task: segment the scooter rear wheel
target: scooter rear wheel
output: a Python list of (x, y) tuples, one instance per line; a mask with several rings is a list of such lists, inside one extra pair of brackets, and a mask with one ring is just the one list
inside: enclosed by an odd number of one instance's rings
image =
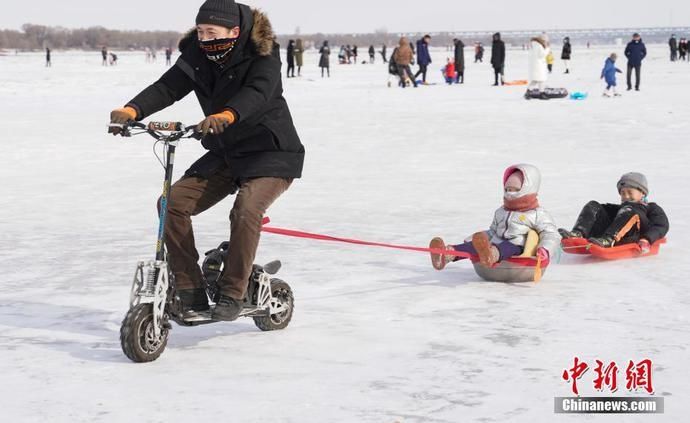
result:
[(286, 309), (282, 312), (266, 316), (259, 316), (253, 318), (256, 326), (263, 331), (267, 331), (280, 330), (286, 328), (289, 324), (292, 318), (294, 307), (294, 297), (290, 286), (284, 281), (280, 279), (274, 278), (271, 281), (271, 288), (272, 296)]
[(157, 338), (154, 333), (153, 320), (153, 305), (149, 303), (140, 304), (129, 310), (122, 322), (120, 333), (121, 346), (124, 353), (129, 359), (137, 363), (150, 362), (156, 360), (163, 352), (167, 345), (169, 332), (167, 328), (161, 328), (161, 333)]

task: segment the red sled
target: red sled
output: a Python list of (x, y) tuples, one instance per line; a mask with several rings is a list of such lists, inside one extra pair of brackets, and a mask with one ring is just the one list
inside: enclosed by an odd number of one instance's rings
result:
[(564, 252), (571, 254), (586, 254), (606, 260), (615, 260), (633, 258), (637, 258), (649, 256), (654, 256), (658, 254), (661, 245), (666, 243), (666, 238), (661, 239), (652, 244), (648, 253), (643, 254), (637, 243), (625, 244), (607, 248), (602, 247), (589, 243), (586, 239), (580, 238), (563, 239), (561, 243)]
[(564, 252), (569, 254), (586, 255), (590, 255), (589, 247), (590, 243), (584, 238), (567, 238), (561, 240), (561, 246)]

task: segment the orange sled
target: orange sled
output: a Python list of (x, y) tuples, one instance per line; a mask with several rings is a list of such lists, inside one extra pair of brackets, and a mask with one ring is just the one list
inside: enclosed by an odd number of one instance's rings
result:
[(589, 247), (590, 243), (584, 238), (567, 238), (561, 240), (561, 247), (565, 253), (581, 255), (590, 255)]
[(509, 86), (522, 86), (527, 85), (530, 83), (526, 80), (516, 80), (514, 81), (508, 81), (504, 82), (504, 85)]
[(614, 260), (652, 256), (657, 255), (661, 245), (666, 243), (666, 238), (661, 239), (652, 244), (649, 252), (642, 255), (639, 245), (635, 243), (620, 245), (608, 248), (604, 248), (590, 243), (584, 238), (572, 238), (570, 239), (564, 239), (560, 242), (564, 252), (571, 254), (580, 254), (589, 255), (606, 260)]

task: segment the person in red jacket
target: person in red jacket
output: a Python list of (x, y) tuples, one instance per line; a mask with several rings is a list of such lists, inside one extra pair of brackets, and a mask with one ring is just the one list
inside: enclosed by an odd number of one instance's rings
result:
[(444, 74), (446, 82), (448, 85), (452, 85), (454, 83), (456, 75), (455, 63), (449, 58), (448, 57), (447, 62), (447, 63), (444, 69)]

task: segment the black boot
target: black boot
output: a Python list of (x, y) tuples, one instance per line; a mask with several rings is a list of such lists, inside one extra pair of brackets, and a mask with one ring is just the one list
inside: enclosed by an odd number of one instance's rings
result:
[(594, 244), (604, 248), (609, 248), (614, 246), (615, 241), (613, 237), (605, 236), (604, 237), (594, 238), (590, 238), (587, 240), (593, 244)]
[(208, 299), (205, 289), (201, 288), (194, 289), (178, 290), (177, 294), (181, 301), (182, 307), (182, 318), (186, 319), (198, 317), (200, 312), (206, 312), (210, 310)]
[(237, 319), (243, 307), (243, 301), (237, 300), (229, 296), (221, 295), (213, 311), (212, 318), (215, 320), (229, 321), (233, 321)]
[(583, 234), (579, 231), (575, 230), (569, 231), (565, 229), (561, 228), (557, 230), (563, 239), (576, 238), (583, 238)]
[(605, 235), (608, 228), (612, 223), (621, 207), (620, 205), (612, 204), (601, 204), (595, 201), (589, 201), (583, 208), (578, 217), (576, 222), (573, 227), (573, 231), (576, 231), (582, 234), (582, 238), (599, 237)]

